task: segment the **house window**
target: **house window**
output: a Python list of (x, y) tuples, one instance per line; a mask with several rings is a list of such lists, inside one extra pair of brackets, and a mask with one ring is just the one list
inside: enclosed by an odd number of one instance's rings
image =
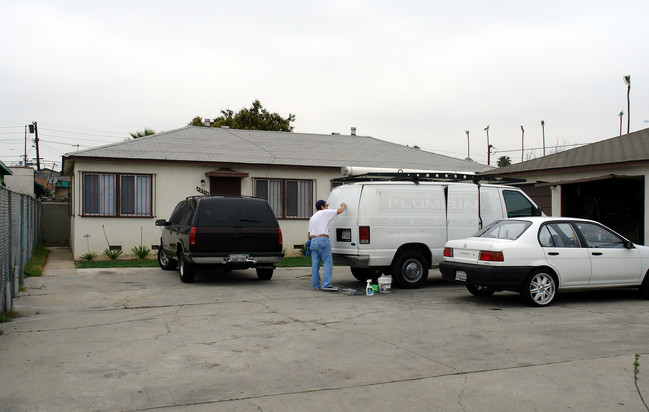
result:
[(293, 218), (300, 219), (309, 218), (313, 212), (313, 180), (267, 179), (255, 179), (254, 187), (256, 196), (267, 200), (275, 214), (279, 218), (285, 218), (289, 219)]
[(148, 217), (152, 216), (152, 175), (123, 174), (115, 173), (83, 173), (82, 194), (83, 216), (141, 216)]

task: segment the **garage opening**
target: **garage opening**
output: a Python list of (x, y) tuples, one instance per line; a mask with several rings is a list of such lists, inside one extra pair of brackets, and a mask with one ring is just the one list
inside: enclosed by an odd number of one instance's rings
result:
[(644, 244), (644, 176), (637, 177), (615, 177), (601, 180), (576, 182), (562, 185), (561, 193), (562, 215), (569, 217), (577, 217), (591, 219), (603, 223), (635, 243)]

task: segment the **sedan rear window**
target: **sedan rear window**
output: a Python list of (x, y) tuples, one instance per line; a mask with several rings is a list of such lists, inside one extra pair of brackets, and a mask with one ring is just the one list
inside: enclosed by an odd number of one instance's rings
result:
[(531, 224), (531, 222), (525, 221), (512, 221), (504, 220), (495, 222), (476, 234), (475, 237), (503, 239), (514, 240), (521, 236)]

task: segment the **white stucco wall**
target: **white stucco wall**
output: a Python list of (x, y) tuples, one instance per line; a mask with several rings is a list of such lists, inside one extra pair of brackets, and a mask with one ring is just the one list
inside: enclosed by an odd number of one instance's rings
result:
[(13, 191), (35, 197), (34, 186), (34, 169), (30, 167), (10, 167), (12, 175), (6, 175), (4, 179), (7, 188)]
[[(139, 245), (142, 237), (142, 244), (150, 248), (159, 243), (161, 229), (154, 225), (155, 219), (168, 219), (177, 203), (188, 196), (199, 195), (197, 187), (209, 191), (209, 179), (204, 173), (220, 169), (212, 165), (183, 165), (148, 163), (118, 163), (75, 161), (73, 188), (73, 216), (71, 220), (71, 246), (75, 259), (80, 259), (82, 255), (90, 251), (101, 257), (108, 245), (121, 245), (123, 252), (120, 259), (135, 258), (131, 248)], [(109, 172), (154, 174), (154, 218), (144, 218), (81, 217), (81, 176), (82, 172)], [(253, 195), (253, 178), (314, 179), (314, 194), (313, 205), (319, 199), (326, 199), (331, 189), (330, 179), (340, 176), (340, 171), (336, 169), (308, 168), (233, 167), (235, 171), (248, 173), (249, 177), (241, 179), (241, 194), (246, 195)], [(294, 245), (300, 245), (305, 242), (308, 229), (308, 219), (278, 219), (282, 230), (285, 250), (287, 254), (299, 254), (299, 249), (294, 249)], [(206, 181), (205, 186), (201, 186), (201, 179)], [(155, 255), (151, 253), (149, 257), (153, 259)]]

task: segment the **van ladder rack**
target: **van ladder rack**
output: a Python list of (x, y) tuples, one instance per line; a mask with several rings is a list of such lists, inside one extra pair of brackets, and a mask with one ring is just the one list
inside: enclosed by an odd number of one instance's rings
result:
[(525, 182), (525, 179), (509, 178), (501, 178), (475, 175), (470, 173), (450, 172), (373, 172), (358, 175), (346, 176), (332, 179), (333, 182), (342, 183), (388, 181), (411, 181), (417, 184), (420, 182), (454, 182), (493, 183), (504, 184)]

